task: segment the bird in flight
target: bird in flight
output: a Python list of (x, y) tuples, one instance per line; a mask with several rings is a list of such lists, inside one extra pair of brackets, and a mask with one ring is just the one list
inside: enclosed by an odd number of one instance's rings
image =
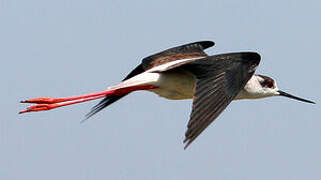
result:
[(84, 95), (59, 98), (43, 97), (21, 101), (21, 103), (32, 103), (36, 104), (20, 112), (21, 113), (50, 110), (55, 108), (88, 101), (103, 98), (86, 116), (87, 119), (111, 104), (124, 97), (133, 91), (144, 90), (153, 92), (164, 98), (175, 100), (186, 99), (193, 99), (192, 110), (185, 135), (185, 149), (216, 119), (229, 104), (232, 100), (245, 99), (253, 99), (277, 96), (283, 96), (305, 102), (315, 104), (312, 101), (294, 96), (278, 89), (276, 82), (270, 77), (254, 73), (259, 63), (261, 58), (259, 54), (255, 52), (241, 52), (222, 54), (209, 56), (203, 51), (208, 48), (214, 46), (214, 42), (210, 41), (200, 41), (171, 48), (147, 57), (118, 84), (108, 87), (106, 91)]

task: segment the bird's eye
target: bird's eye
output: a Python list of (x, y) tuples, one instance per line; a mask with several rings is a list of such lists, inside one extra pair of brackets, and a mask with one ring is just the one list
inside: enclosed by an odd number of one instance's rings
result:
[(273, 87), (273, 81), (269, 81), (266, 83), (266, 87), (271, 88)]

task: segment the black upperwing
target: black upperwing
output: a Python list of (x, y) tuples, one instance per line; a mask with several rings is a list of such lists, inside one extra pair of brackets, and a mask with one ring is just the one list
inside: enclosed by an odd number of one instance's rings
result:
[[(149, 69), (172, 61), (190, 58), (206, 57), (208, 55), (203, 51), (206, 49), (215, 45), (215, 43), (211, 41), (199, 41), (171, 48), (155, 54), (147, 57), (142, 60), (141, 64), (140, 64), (125, 77), (122, 81), (126, 80), (139, 74)], [(117, 96), (110, 96), (106, 97), (102, 100), (96, 105), (94, 106), (88, 114), (86, 114), (86, 119), (90, 118), (92, 116), (104, 108), (115, 102), (123, 97), (127, 95), (128, 94), (123, 94), (125, 95)]]

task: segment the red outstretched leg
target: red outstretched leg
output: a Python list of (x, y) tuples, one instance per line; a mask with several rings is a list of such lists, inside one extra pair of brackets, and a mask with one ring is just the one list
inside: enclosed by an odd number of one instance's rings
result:
[(117, 89), (113, 89), (100, 92), (78, 96), (65, 97), (61, 98), (43, 97), (36, 98), (27, 100), (21, 101), (21, 103), (35, 103), (36, 105), (31, 106), (26, 109), (19, 112), (20, 114), (23, 113), (35, 111), (39, 111), (50, 110), (55, 108), (69, 105), (93, 100), (100, 98), (101, 98), (112, 95), (121, 95), (129, 93), (133, 91), (140, 90), (146, 90), (153, 89), (157, 88), (157, 87), (150, 85), (146, 85), (144, 86), (136, 86)]

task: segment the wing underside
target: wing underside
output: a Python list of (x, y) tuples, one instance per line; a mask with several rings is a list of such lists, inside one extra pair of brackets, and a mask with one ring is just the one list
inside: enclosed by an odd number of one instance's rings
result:
[(182, 65), (181, 67), (193, 73), (197, 77), (196, 90), (193, 100), (192, 110), (185, 135), (184, 143), (186, 143), (185, 148), (186, 148), (204, 131), (206, 127), (216, 119), (236, 96), (245, 85), (254, 73), (256, 67), (259, 63), (260, 57), (257, 53), (246, 52), (242, 53), (236, 53), (213, 56), (197, 61), (197, 60), (188, 64)]

